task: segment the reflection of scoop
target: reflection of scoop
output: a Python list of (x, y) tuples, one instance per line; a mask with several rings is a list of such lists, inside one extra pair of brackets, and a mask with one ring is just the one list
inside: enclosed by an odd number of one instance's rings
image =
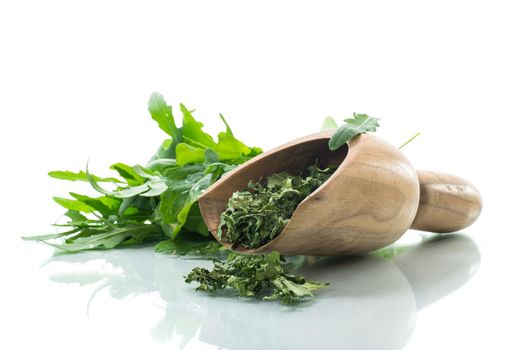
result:
[[(220, 216), (233, 192), (245, 189), (249, 181), (256, 181), (277, 172), (284, 171), (295, 174), (318, 159), (322, 167), (331, 164), (339, 165), (337, 171), (319, 188), (299, 204), (288, 224), (275, 239), (257, 249), (247, 250), (241, 246), (236, 249), (248, 253), (263, 253), (276, 250), (286, 255), (337, 255), (372, 251), (391, 244), (410, 228), (438, 232), (450, 232), (459, 230), (472, 224), (479, 215), (481, 208), (481, 199), (478, 191), (469, 183), (455, 176), (425, 171), (416, 172), (409, 162), (399, 150), (379, 138), (368, 135), (360, 135), (345, 146), (333, 152), (328, 149), (328, 141), (332, 132), (322, 132), (296, 140), (265, 153), (236, 168), (213, 185), (199, 198), (199, 206), (209, 229), (220, 242), (217, 232)], [(231, 249), (229, 242), (220, 243)]]
[(416, 247), (396, 256), (392, 260), (403, 273), (412, 287), (416, 300), (417, 308), (421, 309), (451, 293), (465, 283), (477, 270), (480, 259), (480, 254), (474, 241), (464, 235), (449, 235), (436, 237)]
[(208, 317), (203, 324), (199, 340), (230, 350), (245, 349), (258, 350), (263, 349), (401, 349), (407, 342), (415, 325), (417, 310), (411, 287), (402, 272), (393, 263), (378, 257), (368, 256), (363, 258), (347, 258), (343, 260), (327, 261), (320, 265), (307, 266), (305, 274), (310, 278), (330, 282), (329, 288), (317, 294), (314, 300), (300, 308), (273, 307), (266, 311), (260, 310), (269, 306), (258, 303), (243, 302), (233, 299), (225, 300), (219, 304), (212, 302), (208, 303), (209, 308)]
[(302, 270), (308, 277), (330, 282), (330, 287), (319, 294), (315, 301), (303, 308), (291, 309), (284, 307), (262, 311), (263, 304), (248, 302), (241, 303), (235, 299), (227, 299), (218, 303), (214, 301), (209, 302), (208, 316), (201, 329), (200, 340), (227, 349), (286, 349), (290, 348), (305, 349), (337, 348), (360, 349), (403, 349), (411, 336), (419, 309), (451, 293), (471, 278), (480, 263), (480, 254), (474, 242), (467, 237), (457, 235), (429, 241), (401, 253), (391, 261), (374, 256), (359, 258), (333, 258), (306, 265)]

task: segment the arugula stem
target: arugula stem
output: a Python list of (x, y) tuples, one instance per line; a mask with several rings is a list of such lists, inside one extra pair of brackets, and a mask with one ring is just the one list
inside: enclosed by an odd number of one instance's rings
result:
[(422, 132), (417, 132), (416, 134), (411, 137), (411, 138), (406, 141), (400, 146), (399, 147), (398, 149), (401, 149), (418, 137), (421, 133)]

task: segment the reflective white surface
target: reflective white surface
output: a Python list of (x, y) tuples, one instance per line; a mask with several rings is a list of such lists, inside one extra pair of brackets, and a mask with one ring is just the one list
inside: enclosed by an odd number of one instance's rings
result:
[(522, 316), (525, 309), (523, 276), (519, 245), (504, 245), (497, 235), (453, 234), (440, 237), (424, 236), (414, 230), (406, 234), (401, 241), (377, 254), (361, 257), (337, 257), (333, 258), (297, 257), (289, 259), (296, 270), (312, 279), (330, 282), (329, 287), (316, 293), (316, 297), (292, 307), (270, 302), (239, 298), (228, 292), (212, 295), (196, 291), (182, 279), (195, 266), (211, 266), (209, 261), (154, 254), (151, 246), (74, 254), (51, 254), (49, 247), (22, 242), (13, 244), (24, 254), (13, 256), (3, 264), (2, 327), (6, 331), (0, 341), (25, 348), (37, 343), (52, 344), (57, 349), (67, 349), (73, 344), (80, 349), (103, 347), (213, 349), (315, 349), (327, 347), (337, 349), (353, 348), (358, 349), (460, 349), (474, 347), (478, 349), (523, 349)]
[[(229, 292), (214, 296), (196, 292), (181, 278), (195, 266), (211, 265), (201, 260), (155, 255), (151, 246), (130, 249), (74, 254), (57, 254), (43, 262), (40, 273), (48, 277), (47, 287), (63, 293), (66, 288), (75, 294), (69, 296), (86, 308), (74, 318), (94, 328), (97, 334), (107, 326), (117, 334), (126, 333), (126, 342), (135, 338), (150, 339), (153, 347), (173, 342), (181, 348), (192, 348), (200, 345), (226, 349), (318, 349), (328, 345), (362, 349), (403, 349), (412, 336), (420, 310), (439, 301), (469, 281), (478, 269), (481, 259), (477, 244), (466, 235), (457, 234), (429, 239), (383, 250), (387, 256), (345, 257), (330, 258), (298, 257), (291, 259), (298, 271), (313, 279), (330, 282), (330, 287), (317, 293), (319, 297), (292, 307), (273, 302), (240, 299)], [(72, 320), (55, 315), (57, 329)], [(63, 312), (62, 305), (57, 305), (55, 312)], [(129, 327), (135, 329), (129, 334), (125, 331)]]
[[(104, 1), (21, 0), (0, 2), (0, 237), (0, 349), (269, 349), (524, 350), (525, 346), (524, 172), (525, 60), (523, 3), (511, 0), (489, 1), (273, 1)], [(53, 256), (51, 247), (21, 241), (20, 236), (51, 232), (49, 225), (64, 212), (50, 198), (90, 190), (86, 184), (64, 183), (46, 177), (48, 170), (81, 170), (89, 157), (94, 174), (112, 175), (106, 167), (115, 162), (141, 163), (150, 158), (164, 136), (147, 113), (147, 100), (152, 91), (162, 92), (171, 104), (185, 103), (213, 136), (224, 128), (217, 114), (224, 113), (235, 134), (246, 143), (268, 149), (318, 130), (326, 114), (340, 121), (355, 112), (382, 118), (377, 135), (397, 146), (419, 131), (422, 135), (402, 150), (415, 168), (449, 172), (465, 178), (479, 188), (485, 205), (479, 220), (462, 235), (403, 249), (390, 259), (375, 257), (307, 261), (302, 270), (308, 277), (332, 283), (313, 300), (291, 308), (276, 303), (251, 301), (226, 294), (213, 297), (197, 292), (181, 278), (194, 266), (206, 262), (155, 255), (150, 247)], [(414, 244), (422, 240), (417, 232), (409, 232), (399, 244)]]

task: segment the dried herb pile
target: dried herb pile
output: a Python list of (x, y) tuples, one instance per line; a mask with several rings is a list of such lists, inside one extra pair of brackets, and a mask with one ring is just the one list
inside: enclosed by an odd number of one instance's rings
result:
[(325, 182), (335, 171), (337, 167), (320, 168), (317, 163), (307, 167), (300, 175), (291, 175), (285, 172), (273, 174), (264, 181), (250, 182), (247, 190), (235, 192), (229, 200), (226, 210), (222, 214), (218, 234), (221, 240), (233, 243), (234, 249), (240, 246), (250, 249), (258, 248), (272, 240), (284, 229), (298, 205), (310, 194)]
[(313, 297), (312, 291), (326, 287), (327, 283), (308, 281), (303, 277), (286, 272), (285, 260), (275, 251), (269, 254), (249, 256), (231, 253), (225, 262), (214, 260), (214, 269), (210, 271), (204, 268), (194, 268), (186, 278), (186, 283), (199, 282), (197, 290), (214, 292), (227, 288), (232, 288), (242, 297), (261, 297), (265, 300), (279, 300), (284, 304), (293, 304), (305, 297)]

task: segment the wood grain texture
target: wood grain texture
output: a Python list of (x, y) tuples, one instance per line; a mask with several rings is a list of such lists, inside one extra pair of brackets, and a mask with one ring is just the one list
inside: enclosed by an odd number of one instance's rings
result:
[(411, 228), (421, 230), (441, 233), (458, 231), (469, 226), (479, 217), (482, 207), (482, 201), (480, 193), (471, 183), (459, 177), (452, 175), (438, 172), (424, 171), (417, 171), (420, 185), (420, 202), (417, 214)]
[[(199, 199), (201, 212), (211, 232), (216, 236), (220, 216), (233, 192), (245, 189), (250, 180), (257, 181), (279, 171), (297, 172), (319, 159), (322, 165), (339, 164), (337, 171), (319, 188), (299, 204), (287, 226), (274, 240), (257, 249), (249, 250), (239, 248), (240, 251), (257, 254), (275, 250), (287, 255), (336, 255), (366, 252), (383, 247), (394, 242), (409, 228), (415, 217), (419, 201), (419, 184), (416, 172), (409, 162), (399, 150), (379, 138), (369, 135), (361, 135), (353, 139), (349, 147), (343, 147), (335, 152), (330, 152), (326, 144), (332, 132), (322, 132), (296, 140), (265, 153), (240, 166), (210, 187)], [(222, 242), (226, 247), (231, 248), (230, 244)]]

